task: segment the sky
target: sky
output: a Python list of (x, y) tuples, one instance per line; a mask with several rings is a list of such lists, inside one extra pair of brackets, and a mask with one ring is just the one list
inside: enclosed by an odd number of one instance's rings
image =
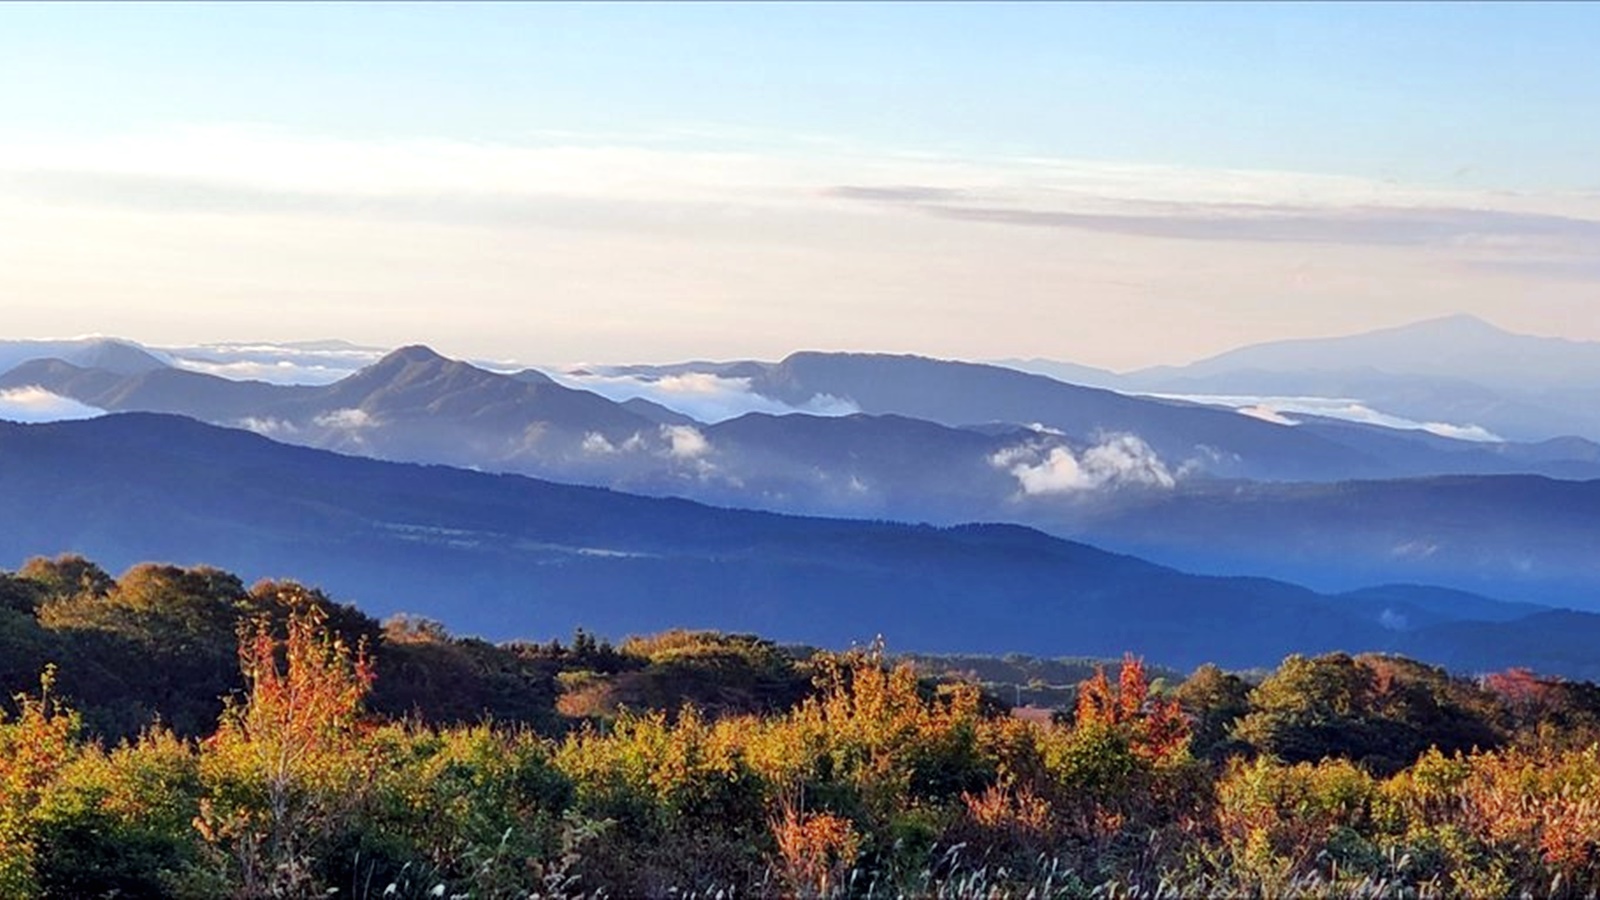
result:
[(1254, 341), (1350, 333), (1464, 311), (1520, 332), (1600, 340), (1600, 4), (984, 4), (903, 3), (0, 4), (0, 338), (113, 334), (153, 344), (341, 338), (384, 347), (421, 341), (451, 355), (555, 363), (780, 357), (798, 348), (909, 352), (955, 358), (1046, 357), (1117, 369), (1194, 360)]

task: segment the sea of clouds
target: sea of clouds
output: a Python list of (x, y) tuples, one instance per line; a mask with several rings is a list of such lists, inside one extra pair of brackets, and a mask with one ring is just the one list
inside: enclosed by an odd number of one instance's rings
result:
[(1479, 442), (1502, 442), (1504, 438), (1478, 425), (1420, 421), (1384, 412), (1368, 405), (1360, 399), (1332, 397), (1189, 394), (1161, 394), (1148, 396), (1230, 408), (1242, 414), (1284, 425), (1299, 425), (1293, 414), (1323, 417), (1402, 430), (1420, 430), (1451, 439)]
[(29, 386), (4, 390), (0, 390), (0, 420), (27, 423), (40, 423), (94, 418), (105, 414), (105, 411), (53, 393), (36, 386)]
[[(713, 424), (751, 413), (839, 416), (861, 412), (851, 401), (821, 394), (797, 406), (754, 392), (749, 378), (727, 377), (708, 372), (688, 372), (661, 376), (621, 372), (604, 367), (548, 366), (539, 369), (563, 386), (592, 392), (619, 402), (638, 398), (653, 402), (704, 424)], [(325, 385), (347, 377), (382, 358), (387, 349), (329, 340), (287, 343), (231, 342), (175, 347), (148, 347), (125, 341), (178, 368), (236, 380), (256, 380), (283, 385)], [(1190, 394), (1150, 394), (1157, 397), (1224, 407), (1287, 427), (1297, 424), (1296, 413), (1400, 429), (1426, 431), (1443, 437), (1478, 442), (1502, 442), (1502, 437), (1478, 425), (1416, 420), (1383, 411), (1358, 398), (1342, 397)], [(33, 388), (14, 395), (0, 410), (0, 417), (31, 422), (90, 417), (104, 412)], [(0, 372), (37, 355), (65, 355), (65, 351), (104, 338), (79, 338), (61, 341), (7, 342), (0, 356)], [(526, 367), (510, 361), (478, 361), (478, 365), (499, 372), (512, 372)], [(1066, 475), (1051, 475), (1043, 483), (1073, 480)], [(1063, 469), (1066, 460), (1058, 460), (1054, 469)]]
[(750, 379), (719, 376), (711, 373), (695, 372), (657, 377), (591, 371), (585, 369), (568, 371), (547, 370), (547, 374), (566, 387), (590, 391), (618, 402), (639, 398), (653, 402), (706, 424), (713, 424), (751, 413), (783, 414), (800, 413), (822, 416), (842, 416), (860, 412), (859, 407), (848, 401), (826, 395), (816, 395), (803, 404), (793, 405), (759, 394), (752, 389)]
[(236, 380), (255, 380), (278, 384), (323, 385), (340, 380), (379, 360), (387, 351), (381, 348), (362, 346), (339, 341), (319, 341), (287, 344), (255, 343), (218, 343), (163, 349), (163, 353), (179, 368)]

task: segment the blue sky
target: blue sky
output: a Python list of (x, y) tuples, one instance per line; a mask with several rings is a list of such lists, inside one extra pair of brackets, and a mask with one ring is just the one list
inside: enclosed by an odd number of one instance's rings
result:
[[(1600, 4), (485, 4), (48, 4), (0, 6), (0, 194), (0, 219), (34, 236), (12, 259), (25, 271), (0, 283), (22, 326), (58, 333), (137, 329), (185, 339), (334, 335), (377, 341), (433, 335), (466, 351), (595, 358), (736, 355), (824, 345), (965, 355), (1047, 355), (1117, 366), (1183, 360), (1251, 338), (1363, 328), (1461, 308), (1521, 329), (1599, 338), (1585, 294), (1597, 284), (1594, 198), (1600, 194)], [(406, 289), (373, 244), (402, 242), (438, 255), (408, 251)], [(517, 246), (533, 233), (568, 259), (519, 264)], [(512, 309), (530, 314), (527, 337), (482, 331)], [(562, 294), (594, 302), (591, 322), (559, 321)], [(431, 321), (429, 290), (453, 295), (446, 322)], [(284, 302), (298, 311), (293, 326), (250, 310)], [(1271, 213), (1249, 230), (1230, 224), (1242, 205)], [(972, 321), (998, 313), (1011, 324), (973, 334)], [(94, 277), (67, 272), (71, 260), (97, 262)], [(643, 239), (666, 231), (685, 241), (675, 249)], [(1285, 252), (1273, 228), (1301, 234)], [(910, 186), (922, 194), (850, 193)], [(185, 246), (206, 257), (185, 271)], [(1106, 310), (1120, 303), (1143, 329)]]
[(747, 129), (773, 142), (807, 134), (896, 149), (1015, 153), (1158, 163), (1321, 172), (1511, 188), (1600, 188), (1592, 161), (1600, 152), (1600, 78), (1595, 77), (1600, 7), (1592, 4), (926, 4), (373, 4), (72, 5), (50, 3), (7, 8), (0, 36), (0, 72), (10, 86), (6, 129), (93, 129), (204, 121), (258, 121), (348, 136), (451, 136), (520, 141), (548, 131), (652, 133), (699, 128)]

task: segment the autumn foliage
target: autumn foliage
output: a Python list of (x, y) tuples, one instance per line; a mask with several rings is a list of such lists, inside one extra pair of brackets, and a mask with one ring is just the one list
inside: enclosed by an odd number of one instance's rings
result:
[[(171, 637), (149, 623), (174, 619), (169, 592), (197, 633), (212, 633), (231, 609), (238, 680), (207, 734), (185, 737), (156, 722), (119, 741), (100, 739), (64, 697), (52, 668), (0, 718), (0, 897), (299, 897), (800, 896), (1415, 896), (1594, 895), (1600, 888), (1600, 731), (1591, 687), (1515, 671), (1474, 681), (1393, 656), (1294, 657), (1255, 683), (1207, 666), (1179, 685), (1164, 686), (1132, 655), (1077, 684), (1073, 710), (1050, 723), (1019, 718), (972, 683), (931, 680), (878, 645), (843, 653), (790, 654), (754, 637), (678, 632), (611, 645), (589, 637), (506, 649), (457, 641), (432, 623), (402, 622), (377, 630), (298, 585), (272, 584), (247, 591), (218, 573), (149, 568), (122, 585), (76, 563), (26, 587), (27, 609), (97, 634), (135, 622), (156, 645)], [(490, 663), (502, 667), (495, 690), (567, 691), (569, 716), (558, 718), (556, 696), (532, 719), (452, 724), (378, 710), (387, 658), (398, 681)], [(398, 695), (437, 701), (429, 686)]]
[(1141, 756), (1157, 762), (1171, 758), (1187, 747), (1189, 739), (1189, 726), (1176, 699), (1152, 697), (1142, 660), (1128, 653), (1121, 664), (1116, 689), (1111, 687), (1103, 667), (1097, 669), (1093, 677), (1079, 686), (1076, 714), (1076, 726), (1081, 729), (1120, 729), (1126, 731), (1130, 748)]

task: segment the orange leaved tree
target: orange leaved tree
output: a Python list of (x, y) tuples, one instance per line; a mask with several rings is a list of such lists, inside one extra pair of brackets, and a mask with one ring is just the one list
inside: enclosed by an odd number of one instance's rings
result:
[(216, 734), (202, 745), (202, 775), (210, 795), (195, 823), (228, 881), (239, 886), (243, 896), (296, 896), (314, 880), (310, 867), (323, 843), (338, 832), (355, 809), (379, 762), (362, 753), (358, 727), (374, 675), (365, 647), (352, 648), (326, 627), (325, 612), (312, 607), (290, 614), (283, 637), (275, 634), (269, 620), (261, 617), (240, 627), (239, 658), (247, 689), (245, 700), (229, 702)]
[(82, 749), (78, 738), (81, 725), (78, 715), (61, 707), (51, 693), (55, 678), (55, 668), (48, 666), (40, 679), (41, 689), (37, 699), (22, 694), (14, 698), (20, 710), (15, 720), (7, 721), (0, 710), (0, 896), (26, 896), (35, 890), (33, 863), (36, 849), (30, 839), (27, 819), (60, 771)]
[(1126, 653), (1120, 669), (1117, 688), (1113, 689), (1103, 667), (1097, 667), (1094, 675), (1079, 687), (1076, 720), (1079, 728), (1105, 728), (1125, 730), (1132, 750), (1137, 754), (1152, 761), (1166, 760), (1187, 747), (1190, 729), (1177, 701), (1152, 696), (1142, 660)]

